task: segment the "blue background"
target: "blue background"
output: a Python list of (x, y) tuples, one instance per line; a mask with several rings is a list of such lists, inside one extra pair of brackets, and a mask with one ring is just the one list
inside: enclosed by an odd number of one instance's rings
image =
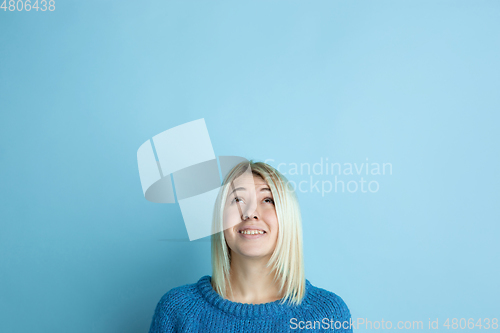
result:
[[(162, 131), (202, 117), (206, 122), (216, 155), (236, 155), (259, 160), (274, 159), (272, 163), (318, 163), (321, 158), (340, 163), (392, 163), (392, 175), (365, 177), (381, 184), (377, 193), (298, 193), (303, 215), (306, 274), (311, 283), (339, 294), (349, 306), (354, 318), (391, 321), (422, 320), (426, 329), (429, 319), (464, 318), (500, 317), (498, 301), (500, 294), (498, 193), (500, 77), (500, 3), (496, 1), (325, 1), (57, 1), (55, 12), (0, 12), (0, 332), (107, 332), (134, 333), (148, 330), (156, 303), (170, 288), (197, 281), (202, 275), (211, 274), (209, 242), (205, 239), (189, 243), (178, 204), (153, 204), (143, 198), (135, 154), (142, 143)], [(290, 176), (296, 182), (309, 180), (310, 174)], [(316, 180), (333, 180), (329, 175), (314, 176)], [(358, 180), (357, 175), (341, 178)]]

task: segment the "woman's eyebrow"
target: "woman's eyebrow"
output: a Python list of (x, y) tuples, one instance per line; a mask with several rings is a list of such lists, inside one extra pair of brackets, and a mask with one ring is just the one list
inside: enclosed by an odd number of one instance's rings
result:
[(228, 194), (230, 195), (234, 192), (238, 190), (246, 191), (246, 188), (242, 187), (237, 187), (239, 188), (235, 188)]
[[(235, 188), (227, 195), (231, 195), (233, 192), (238, 191), (246, 191), (246, 188), (244, 187), (237, 187), (239, 188)], [(260, 192), (271, 192), (270, 188), (266, 187), (260, 189)]]

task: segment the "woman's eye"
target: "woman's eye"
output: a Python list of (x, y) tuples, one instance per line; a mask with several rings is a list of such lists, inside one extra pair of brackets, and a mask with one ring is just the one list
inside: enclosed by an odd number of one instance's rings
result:
[(234, 202), (238, 203), (243, 201), (242, 198), (236, 197), (233, 199), (233, 203)]
[(264, 202), (272, 204), (274, 204), (274, 200), (271, 198), (266, 198), (265, 197)]

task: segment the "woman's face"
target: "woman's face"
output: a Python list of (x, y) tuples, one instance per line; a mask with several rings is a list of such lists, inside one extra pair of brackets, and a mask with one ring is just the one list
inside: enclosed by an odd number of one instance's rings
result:
[(257, 258), (270, 257), (274, 250), (277, 242), (278, 232), (278, 221), (275, 208), (274, 201), (271, 191), (267, 183), (261, 178), (250, 173), (246, 173), (235, 179), (229, 188), (224, 210), (224, 226), (231, 226), (224, 230), (224, 235), (232, 256), (237, 255), (250, 258)]

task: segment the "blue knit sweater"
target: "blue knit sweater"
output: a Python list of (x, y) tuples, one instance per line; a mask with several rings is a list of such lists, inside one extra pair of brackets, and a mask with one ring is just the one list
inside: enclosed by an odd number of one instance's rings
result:
[(166, 293), (160, 300), (155, 311), (149, 333), (178, 332), (259, 332), (294, 332), (298, 331), (313, 332), (352, 332), (351, 317), (348, 307), (340, 297), (333, 293), (314, 286), (306, 279), (306, 292), (301, 304), (297, 306), (281, 305), (279, 301), (262, 304), (246, 304), (234, 302), (224, 299), (212, 288), (210, 276), (204, 276), (196, 283), (175, 288)]

